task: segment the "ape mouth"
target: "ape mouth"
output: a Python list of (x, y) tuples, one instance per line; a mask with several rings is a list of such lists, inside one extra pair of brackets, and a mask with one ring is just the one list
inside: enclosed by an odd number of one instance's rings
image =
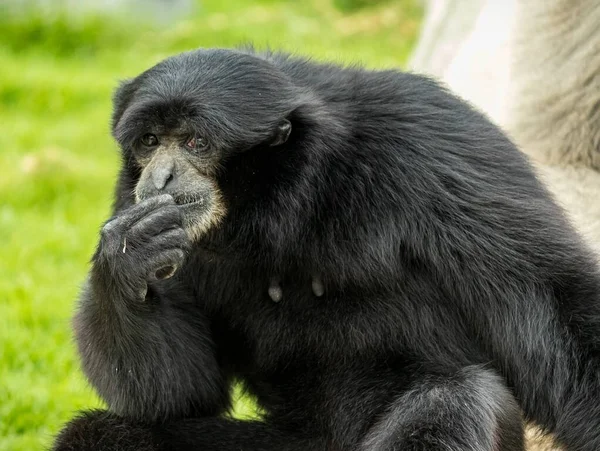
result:
[(206, 202), (206, 196), (196, 195), (194, 196), (187, 195), (183, 196), (174, 196), (174, 200), (176, 204), (182, 206), (201, 205)]

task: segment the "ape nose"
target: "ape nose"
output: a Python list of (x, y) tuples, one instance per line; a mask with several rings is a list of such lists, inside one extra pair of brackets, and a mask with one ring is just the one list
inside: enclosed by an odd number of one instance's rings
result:
[(152, 173), (152, 180), (154, 185), (157, 190), (163, 190), (166, 186), (173, 178), (173, 172), (174, 166), (172, 160), (167, 162), (162, 162)]

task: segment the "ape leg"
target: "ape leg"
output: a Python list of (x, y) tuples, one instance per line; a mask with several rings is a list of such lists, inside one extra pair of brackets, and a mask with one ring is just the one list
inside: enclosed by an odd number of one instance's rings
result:
[(292, 435), (289, 431), (284, 433), (265, 423), (254, 421), (238, 421), (215, 417), (191, 418), (149, 425), (141, 422), (122, 418), (106, 411), (89, 411), (72, 420), (59, 434), (54, 444), (53, 451), (169, 451), (224, 451), (228, 450), (253, 451), (318, 451), (327, 449), (324, 441), (314, 437), (304, 439)]
[(378, 421), (359, 447), (360, 451), (423, 451), (427, 450), (446, 451), (524, 451), (523, 426), (520, 411), (512, 395), (498, 376), (492, 371), (476, 367), (469, 367), (451, 375), (428, 376), (416, 381), (409, 390), (397, 399), (385, 416)]

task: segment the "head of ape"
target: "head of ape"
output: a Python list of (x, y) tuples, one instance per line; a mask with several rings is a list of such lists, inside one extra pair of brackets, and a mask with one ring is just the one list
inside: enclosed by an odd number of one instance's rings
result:
[(257, 56), (230, 50), (198, 50), (170, 58), (120, 86), (114, 97), (113, 135), (122, 148), (124, 165), (130, 169), (136, 202), (161, 194), (170, 194), (181, 208), (185, 228), (192, 239), (198, 239), (227, 216), (228, 202), (218, 181), (229, 159), (246, 152), (269, 152), (275, 146), (285, 145), (292, 132), (291, 115), (298, 105), (298, 90), (284, 74), (267, 61)]

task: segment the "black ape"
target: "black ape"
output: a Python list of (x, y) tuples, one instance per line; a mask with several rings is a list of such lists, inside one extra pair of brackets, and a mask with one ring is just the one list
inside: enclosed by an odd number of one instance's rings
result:
[[(74, 325), (85, 372), (110, 407), (110, 412), (88, 412), (68, 424), (57, 440), (56, 449), (305, 451), (310, 450), (523, 450), (519, 405), (527, 418), (554, 432), (570, 450), (600, 450), (600, 278), (596, 262), (516, 148), (489, 120), (427, 78), (395, 71), (378, 72), (313, 63), (281, 54), (255, 54), (251, 51), (200, 50), (170, 58), (122, 86), (116, 94), (113, 131), (124, 152), (113, 218), (105, 225)], [(228, 390), (233, 380), (241, 380), (266, 412), (261, 422), (236, 421), (220, 415), (228, 409)], [(286, 290), (281, 302), (272, 302), (266, 288), (280, 285)]]

